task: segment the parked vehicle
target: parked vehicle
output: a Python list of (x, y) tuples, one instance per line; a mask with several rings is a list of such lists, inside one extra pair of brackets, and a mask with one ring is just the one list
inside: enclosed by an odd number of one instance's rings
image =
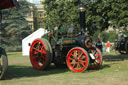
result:
[(83, 4), (81, 4), (79, 9), (80, 11), (80, 28), (81, 30), (79, 31), (77, 26), (63, 26), (63, 24), (58, 27), (58, 30), (54, 31), (56, 30), (51, 31), (43, 36), (39, 39), (35, 39), (30, 46), (30, 60), (32, 65), (35, 69), (40, 70), (48, 68), (48, 66), (52, 63), (53, 63), (58, 67), (60, 67), (67, 64), (68, 67), (71, 71), (76, 72), (82, 72), (86, 70), (87, 69), (98, 69), (102, 64), (102, 57), (101, 53), (99, 49), (92, 45), (92, 39), (85, 30), (85, 12), (86, 10)]
[(119, 32), (118, 39), (114, 42), (114, 46), (115, 50), (119, 51), (121, 54), (128, 54), (128, 34), (124, 34), (126, 35), (124, 36), (123, 32)]

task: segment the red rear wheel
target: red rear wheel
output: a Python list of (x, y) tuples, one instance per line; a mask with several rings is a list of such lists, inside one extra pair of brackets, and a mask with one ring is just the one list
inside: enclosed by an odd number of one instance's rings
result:
[(100, 50), (96, 48), (95, 50), (92, 50), (92, 54), (94, 55), (95, 59), (92, 63), (91, 62), (88, 68), (89, 69), (97, 69), (101, 66), (103, 61), (102, 57), (101, 52)]
[(74, 72), (82, 72), (87, 69), (89, 62), (89, 58), (87, 53), (86, 50), (80, 47), (76, 47), (72, 49), (68, 52), (67, 57), (67, 65), (70, 70)]
[(48, 43), (47, 45), (48, 41), (45, 39), (37, 39), (33, 41), (31, 46), (30, 49), (30, 60), (34, 68), (38, 70), (45, 69), (51, 62), (52, 58), (49, 50), (50, 50)]

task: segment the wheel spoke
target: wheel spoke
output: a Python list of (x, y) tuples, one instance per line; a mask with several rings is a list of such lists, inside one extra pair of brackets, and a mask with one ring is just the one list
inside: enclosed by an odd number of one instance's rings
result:
[(76, 49), (74, 52), (74, 55), (77, 59), (78, 55), (78, 51)]
[(70, 60), (74, 60), (75, 59), (70, 57)]
[(85, 65), (81, 60), (81, 64), (84, 68)]
[(81, 62), (84, 66), (86, 63), (86, 61), (81, 61)]
[(83, 56), (80, 58), (81, 60), (86, 59), (86, 58), (87, 57)]
[(83, 52), (82, 51), (80, 55), (78, 55), (78, 59), (82, 56)]
[(36, 50), (34, 51), (41, 52), (39, 49), (35, 48), (32, 49)]
[(75, 64), (74, 62), (72, 67), (74, 68), (76, 64), (76, 62)]
[(77, 55), (79, 58), (80, 53), (83, 53), (80, 51), (78, 51)]
[(81, 70), (81, 67), (79, 63), (77, 64), (78, 68), (76, 69), (79, 69), (80, 68)]
[(41, 44), (42, 43), (38, 42), (38, 47), (39, 51), (41, 48)]
[(42, 50), (45, 50), (44, 46), (40, 46), (41, 51)]
[(76, 69), (79, 69), (79, 66), (77, 62), (77, 66)]
[(70, 55), (73, 56), (76, 60), (77, 57), (73, 54)]
[(71, 64), (75, 64), (74, 63), (76, 64), (76, 61), (74, 59), (73, 61), (72, 59)]
[(40, 51), (36, 48), (32, 48), (36, 51)]

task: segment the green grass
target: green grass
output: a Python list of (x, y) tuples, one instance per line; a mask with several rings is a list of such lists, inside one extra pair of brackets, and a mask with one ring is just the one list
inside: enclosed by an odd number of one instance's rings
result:
[(98, 70), (86, 70), (85, 72), (81, 73), (76, 73), (72, 72), (67, 68), (63, 68), (61, 69), (57, 68), (53, 65), (50, 66), (47, 70), (43, 71), (38, 71), (34, 69), (32, 67), (28, 56), (22, 56), (20, 52), (16, 53), (8, 53), (8, 57), (9, 65), (5, 80), (0, 80), (0, 85), (128, 85), (128, 55), (123, 55), (112, 53), (114, 52), (107, 54), (109, 53), (104, 53), (103, 55), (104, 61), (102, 67)]

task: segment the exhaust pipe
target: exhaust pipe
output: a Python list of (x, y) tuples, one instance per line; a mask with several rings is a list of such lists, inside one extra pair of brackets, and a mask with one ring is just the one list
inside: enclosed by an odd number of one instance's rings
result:
[(79, 8), (80, 12), (79, 14), (80, 18), (80, 28), (82, 32), (85, 32), (85, 26), (86, 28), (85, 19), (85, 13), (86, 9), (84, 5), (84, 4), (81, 3)]

